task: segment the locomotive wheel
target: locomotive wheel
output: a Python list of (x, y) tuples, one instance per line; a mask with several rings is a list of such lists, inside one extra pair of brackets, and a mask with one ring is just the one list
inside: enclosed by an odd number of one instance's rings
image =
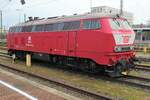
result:
[(52, 62), (53, 64), (57, 64), (58, 62), (58, 57), (54, 56), (52, 58)]
[(122, 76), (122, 70), (121, 69), (123, 65), (119, 63), (119, 64), (116, 65), (114, 72), (114, 77), (118, 77)]
[(126, 71), (125, 70), (123, 74), (121, 69), (123, 65), (119, 63), (114, 67), (114, 71), (111, 73), (108, 74), (112, 77), (120, 77), (124, 75), (125, 75)]
[(58, 57), (58, 63), (59, 65), (63, 65), (64, 64), (63, 61), (63, 57)]
[(87, 65), (83, 68), (83, 71), (90, 73), (98, 73), (99, 71), (98, 67), (95, 62), (91, 61), (89, 61), (85, 64)]
[(113, 69), (111, 71), (107, 70), (106, 71), (110, 77), (118, 77), (122, 76), (121, 71), (121, 69), (120, 69), (122, 65), (120, 64), (115, 65), (117, 66), (113, 66)]

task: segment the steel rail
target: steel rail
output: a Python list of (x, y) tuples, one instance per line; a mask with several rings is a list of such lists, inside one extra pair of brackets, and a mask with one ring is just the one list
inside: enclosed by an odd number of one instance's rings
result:
[(0, 45), (0, 49), (4, 50), (8, 50), (7, 49), (6, 47), (1, 47)]
[(142, 61), (149, 62), (150, 60), (150, 58), (147, 58), (137, 57), (137, 59), (139, 62)]
[(1, 57), (12, 58), (11, 56), (7, 55), (0, 54)]
[(146, 65), (135, 64), (135, 66), (140, 67), (150, 67), (150, 66)]
[(33, 73), (25, 71), (11, 67), (3, 64), (0, 64), (0, 67), (4, 67), (5, 68), (10, 69), (17, 72), (28, 75), (32, 77), (40, 79), (44, 81), (47, 81), (56, 85), (60, 86), (64, 88), (66, 88), (72, 91), (77, 92), (81, 94), (83, 94), (90, 97), (100, 100), (114, 100), (115, 98), (102, 94), (91, 91), (81, 88), (80, 88), (76, 86), (74, 86), (65, 82), (59, 80), (53, 79), (49, 77), (43, 76), (36, 73)]
[(150, 66), (144, 65), (137, 65), (136, 63), (135, 68), (135, 69), (145, 71), (150, 71)]
[(9, 53), (3, 52), (0, 51), (0, 55), (1, 57), (12, 58), (12, 57), (7, 54)]
[[(114, 82), (124, 84), (135, 87), (144, 89), (149, 90), (150, 90), (150, 86), (138, 83), (127, 81), (125, 79), (117, 78), (111, 78), (104, 76), (100, 76), (102, 77), (95, 75), (89, 75), (89, 77), (98, 78), (102, 79), (102, 80)], [(60, 82), (57, 82), (57, 80), (54, 80), (50, 78), (47, 78), (43, 76), (39, 76), (38, 74), (34, 73), (35, 74), (27, 72), (26, 72), (22, 70), (22, 73), (25, 73), (31, 76), (35, 77), (39, 78), (38, 77), (44, 80), (49, 81), (53, 83), (54, 82), (56, 84), (61, 85), (65, 87), (65, 85)], [(149, 82), (150, 80), (148, 79), (143, 78), (134, 76), (126, 76), (121, 78), (132, 79), (134, 79), (144, 81)], [(11, 67), (1, 64), (0, 65), (1, 66), (3, 66), (10, 69), (15, 70), (18, 72), (21, 70)], [(85, 95), (86, 93), (92, 96), (92, 93), (94, 95), (93, 91), (91, 94), (84, 91), (87, 91), (83, 89), (82, 93), (83, 92)], [(96, 93), (97, 96), (94, 97), (100, 97), (102, 96)], [(70, 86), (69, 84), (70, 88), (74, 88), (71, 84)], [(110, 99), (106, 99), (106, 98), (103, 100), (110, 100), (113, 98)], [(76, 88), (77, 91), (79, 91), (79, 88)], [(67, 85), (66, 83), (66, 87), (69, 87)]]
[(7, 54), (6, 52), (0, 52), (0, 54), (8, 55)]
[(150, 91), (150, 86), (137, 83), (133, 82), (131, 82), (123, 80), (115, 80), (120, 83), (129, 85), (135, 87), (136, 87)]
[(138, 67), (137, 67), (134, 69), (145, 71), (149, 71), (150, 73), (150, 68)]
[[(136, 87), (148, 90), (149, 92), (150, 90), (150, 85), (140, 84), (142, 83), (137, 83), (133, 81), (131, 81), (132, 79), (135, 80), (141, 81), (147, 83), (148, 82), (149, 84), (150, 80), (150, 79), (139, 77), (135, 76), (131, 76), (127, 75), (127, 76), (120, 78), (119, 78), (114, 81), (117, 81), (121, 83), (125, 84)], [(130, 79), (130, 81), (126, 81), (129, 79)]]
[(141, 77), (134, 76), (128, 75), (126, 76), (125, 77), (129, 79), (134, 79), (147, 82), (150, 82), (150, 79)]

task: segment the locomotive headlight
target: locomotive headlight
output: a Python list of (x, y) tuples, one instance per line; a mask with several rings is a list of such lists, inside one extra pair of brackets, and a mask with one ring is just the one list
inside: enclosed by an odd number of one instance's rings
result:
[(121, 52), (122, 51), (121, 47), (117, 46), (114, 48), (115, 53), (116, 52)]
[(130, 46), (130, 49), (133, 50), (134, 50), (134, 46)]

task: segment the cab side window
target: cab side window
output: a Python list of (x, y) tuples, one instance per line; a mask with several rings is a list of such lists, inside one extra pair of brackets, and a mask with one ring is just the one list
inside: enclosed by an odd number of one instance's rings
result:
[(100, 20), (98, 18), (97, 20), (93, 19), (94, 20), (84, 20), (83, 23), (83, 29), (99, 29), (101, 27), (100, 22)]
[(16, 32), (21, 32), (22, 28), (23, 27), (20, 26), (16, 27), (15, 33)]

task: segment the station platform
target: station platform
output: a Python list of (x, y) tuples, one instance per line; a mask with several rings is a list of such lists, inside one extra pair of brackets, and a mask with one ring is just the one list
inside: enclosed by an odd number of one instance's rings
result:
[(27, 79), (14, 74), (3, 70), (1, 68), (0, 70), (0, 100), (79, 100), (79, 99), (73, 96), (71, 96), (67, 94), (61, 92), (49, 87), (39, 84)]

